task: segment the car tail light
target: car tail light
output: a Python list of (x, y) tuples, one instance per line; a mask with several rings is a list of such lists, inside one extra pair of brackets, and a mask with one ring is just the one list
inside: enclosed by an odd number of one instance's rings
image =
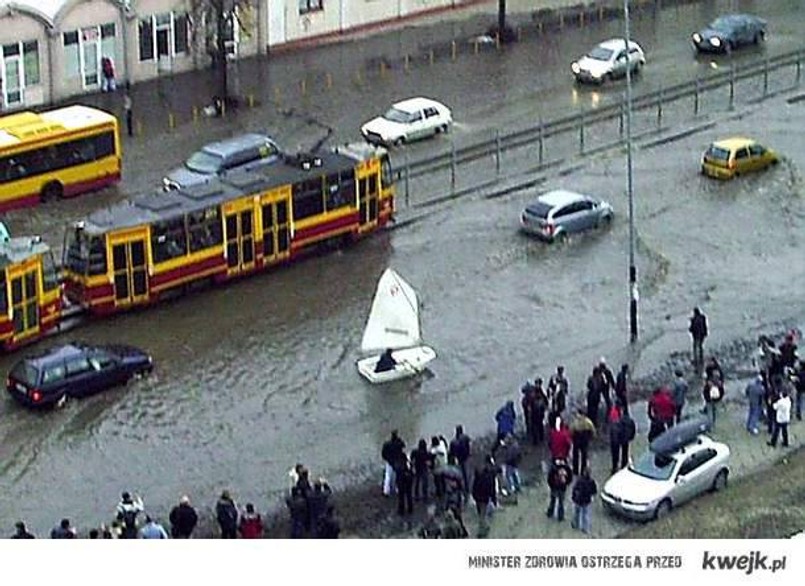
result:
[(544, 231), (548, 236), (552, 236), (554, 232), (555, 228), (554, 224), (550, 223), (546, 223), (544, 227)]
[(42, 397), (42, 396), (41, 392), (37, 389), (29, 389), (28, 394), (31, 400), (36, 403), (37, 402), (41, 401)]

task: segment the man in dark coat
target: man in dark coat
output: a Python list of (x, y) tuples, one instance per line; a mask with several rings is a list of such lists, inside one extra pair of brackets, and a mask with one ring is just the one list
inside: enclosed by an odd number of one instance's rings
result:
[(535, 394), (535, 388), (534, 384), (527, 380), (521, 388), (521, 406), (523, 414), (523, 419), (525, 424), (527, 437), (533, 438), (532, 419), (532, 414), (534, 406)]
[(448, 451), (448, 458), (453, 457), (456, 463), (461, 470), (463, 482), (463, 487), (465, 492), (469, 491), (468, 461), (471, 455), (471, 438), (465, 433), (462, 425), (457, 425), (455, 429), (455, 435), (450, 443)]
[(497, 505), (496, 482), (499, 471), (492, 456), (488, 455), (482, 468), (476, 468), (474, 476), (472, 491), (472, 496), (475, 502), (479, 520), (479, 536), (485, 535), (488, 531), (488, 519), (491, 513), (492, 507)]
[(495, 419), (497, 423), (497, 441), (500, 442), (509, 434), (514, 434), (515, 430), (516, 414), (513, 401), (509, 400), (498, 410), (495, 416)]
[(329, 505), (330, 499), (332, 494), (332, 490), (327, 482), (324, 478), (319, 478), (314, 483), (313, 488), (307, 498), (309, 521), (309, 525), (315, 532)]
[(400, 516), (413, 514), (413, 474), (410, 463), (407, 458), (405, 458), (396, 469), (395, 473), (396, 479), (396, 484), (398, 499), (397, 511)]
[(615, 401), (620, 403), (627, 411), (629, 406), (628, 388), (629, 364), (622, 364), (619, 372), (616, 378), (614, 387), (615, 395)]
[(597, 486), (590, 474), (589, 468), (585, 467), (575, 483), (571, 494), (571, 498), (574, 505), (574, 517), (571, 526), (575, 529), (580, 530), (587, 535), (591, 532), (591, 505), (593, 496), (597, 493)]
[(551, 518), (555, 515), (557, 520), (561, 522), (564, 518), (564, 501), (567, 488), (572, 483), (573, 474), (570, 466), (566, 460), (556, 459), (552, 461), (547, 480), (550, 491), (550, 501), (549, 506), (546, 512), (546, 517)]
[(703, 345), (705, 338), (709, 335), (706, 315), (702, 313), (698, 307), (694, 307), (692, 316), (690, 320), (689, 330), (692, 340), (693, 363), (700, 366), (704, 363), (703, 350)]
[(286, 498), (286, 504), (289, 510), (291, 522), (291, 532), (290, 537), (294, 539), (305, 537), (306, 526), (309, 518), (308, 509), (308, 502), (298, 487), (294, 486), (291, 491), (291, 495)]
[(341, 530), (340, 525), (335, 516), (335, 510), (333, 505), (329, 505), (320, 521), (317, 531), (317, 537), (324, 539), (338, 539)]
[(587, 388), (586, 400), (587, 406), (587, 415), (597, 428), (599, 425), (599, 416), (601, 400), (605, 392), (606, 383), (602, 371), (601, 373), (600, 365), (596, 365), (588, 378), (586, 386)]
[(221, 495), (216, 504), (216, 516), (221, 532), (221, 538), (226, 539), (237, 539), (238, 519), (239, 514), (237, 507), (228, 490), (224, 490)]
[(531, 413), (532, 419), (531, 425), (532, 433), (532, 444), (536, 445), (542, 442), (545, 437), (545, 416), (548, 409), (548, 399), (543, 387), (543, 382), (541, 378), (535, 379), (533, 408)]
[(393, 493), (395, 482), (395, 469), (400, 466), (405, 457), (405, 442), (400, 438), (397, 430), (393, 430), (389, 439), (383, 445), (381, 449), (381, 456), (384, 461), (383, 495), (389, 496)]
[(33, 539), (36, 537), (28, 531), (24, 522), (18, 521), (15, 525), (16, 532), (11, 537), (11, 539)]
[(169, 515), (169, 519), (171, 526), (171, 538), (189, 539), (198, 521), (197, 513), (190, 503), (189, 497), (185, 495), (181, 497), (179, 504), (172, 509)]
[(411, 453), (410, 457), (412, 464), (414, 475), (414, 498), (418, 501), (427, 501), (429, 497), (428, 480), (432, 466), (432, 457), (425, 438), (420, 438), (418, 445)]

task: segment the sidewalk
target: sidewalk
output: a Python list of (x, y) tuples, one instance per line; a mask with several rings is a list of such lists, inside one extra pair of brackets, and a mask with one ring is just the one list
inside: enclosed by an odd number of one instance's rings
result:
[[(482, 51), (499, 50), (492, 42), (474, 42), (497, 23), (497, 1), (483, 0), (418, 19), (390, 24), (378, 29), (340, 36), (333, 42), (242, 59), (231, 63), (229, 76), (231, 92), (241, 100), (239, 111), (227, 113), (227, 118), (239, 125), (248, 125), (248, 120), (269, 119), (279, 110), (291, 106), (302, 107), (330, 92), (349, 93), (357, 100), (374, 83), (394, 69), (426, 67), (438, 61), (467, 59)], [(203, 109), (217, 93), (215, 72), (210, 68), (179, 74), (167, 74), (154, 80), (137, 84), (131, 90), (137, 141), (153, 139), (167, 133), (191, 132), (190, 127), (204, 125)], [(583, 3), (570, 0), (507, 0), (507, 23), (523, 36), (541, 34), (549, 29), (602, 18), (615, 18), (620, 15), (612, 0)], [(117, 115), (123, 123), (123, 91), (111, 94), (87, 94), (71, 100), (107, 110)], [(654, 4), (651, 0), (645, 0), (633, 9)]]

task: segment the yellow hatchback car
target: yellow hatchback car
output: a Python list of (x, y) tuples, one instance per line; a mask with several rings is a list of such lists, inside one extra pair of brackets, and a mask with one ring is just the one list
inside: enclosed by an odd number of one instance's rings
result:
[(708, 176), (720, 179), (731, 179), (736, 176), (749, 172), (763, 170), (778, 163), (779, 159), (775, 152), (752, 139), (740, 137), (733, 137), (712, 143), (702, 156), (701, 169), (702, 173)]

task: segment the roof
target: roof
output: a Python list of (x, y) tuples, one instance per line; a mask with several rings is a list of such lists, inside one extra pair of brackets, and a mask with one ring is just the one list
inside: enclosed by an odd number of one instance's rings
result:
[(61, 10), (67, 5), (70, 0), (0, 0), (0, 8), (6, 7), (33, 15), (52, 23)]
[(293, 158), (282, 159), (273, 165), (247, 171), (236, 171), (202, 184), (195, 185), (169, 192), (161, 191), (135, 196), (129, 200), (95, 212), (84, 220), (83, 227), (90, 234), (101, 234), (113, 230), (166, 220), (221, 204), (245, 195), (262, 193), (278, 187), (353, 169), (356, 165), (356, 158), (339, 153), (327, 152), (316, 155), (321, 159), (321, 165), (305, 169)]
[[(599, 43), (598, 47), (599, 46), (613, 51), (621, 49), (625, 47), (625, 39), (621, 38), (612, 38)], [(638, 44), (634, 41), (630, 39), (630, 48), (640, 48)]]
[(445, 106), (438, 102), (429, 98), (423, 97), (414, 97), (395, 103), (394, 107), (400, 110), (408, 112), (415, 111), (427, 106), (435, 106), (443, 109)]
[(31, 256), (43, 253), (50, 250), (49, 246), (43, 242), (40, 237), (13, 237), (6, 241), (0, 242), (0, 269), (4, 269), (10, 265), (29, 259)]
[(25, 358), (24, 361), (38, 365), (44, 362), (47, 363), (56, 360), (63, 360), (69, 357), (81, 354), (86, 350), (81, 344), (70, 343), (53, 347), (42, 352)]
[(587, 199), (588, 196), (567, 190), (553, 190), (542, 195), (538, 198), (540, 202), (544, 203), (553, 207), (566, 205), (572, 202)]
[(757, 143), (754, 139), (743, 137), (730, 137), (723, 139), (711, 143), (716, 147), (728, 150), (733, 150)]
[(263, 145), (267, 140), (271, 141), (271, 138), (264, 134), (252, 133), (246, 133), (229, 138), (221, 141), (210, 143), (202, 147), (203, 151), (216, 154), (225, 157), (233, 152)]

